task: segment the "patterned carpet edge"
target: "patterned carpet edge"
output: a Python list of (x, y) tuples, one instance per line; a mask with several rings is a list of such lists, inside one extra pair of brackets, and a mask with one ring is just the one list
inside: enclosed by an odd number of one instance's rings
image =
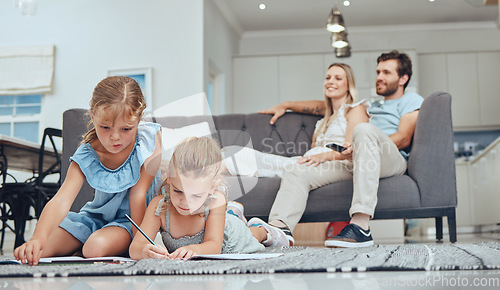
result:
[(203, 275), (226, 274), (258, 274), (324, 272), (355, 272), (378, 271), (434, 271), (457, 270), (493, 270), (500, 269), (500, 243), (492, 242), (482, 243), (426, 244), (376, 245), (372, 247), (353, 249), (345, 249), (294, 247), (268, 249), (264, 252), (275, 253), (284, 253), (280, 257), (258, 260), (201, 260), (185, 261), (163, 260), (142, 260), (135, 262), (119, 264), (101, 264), (55, 265), (41, 265), (36, 267), (25, 265), (0, 265), (0, 277), (58, 277), (81, 276), (123, 276), (146, 275)]

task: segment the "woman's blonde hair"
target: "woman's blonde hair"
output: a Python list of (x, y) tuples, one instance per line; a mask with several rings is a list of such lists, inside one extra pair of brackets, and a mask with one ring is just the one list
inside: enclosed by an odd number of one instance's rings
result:
[[(89, 113), (95, 118), (102, 118), (105, 116), (110, 116), (114, 121), (119, 117), (133, 121), (142, 118), (143, 112), (146, 107), (145, 100), (139, 85), (133, 78), (122, 76), (111, 76), (100, 81), (94, 89), (92, 97), (89, 104), (90, 106)], [(98, 138), (91, 119), (87, 126), (89, 130), (83, 137), (82, 143), (88, 143)]]
[[(224, 177), (226, 173), (220, 146), (216, 140), (206, 137), (188, 137), (179, 143), (176, 147), (168, 166), (167, 175), (169, 177), (182, 175), (197, 179), (206, 179), (213, 180), (213, 184), (214, 188), (223, 187), (223, 191), (226, 195), (226, 185), (224, 181)], [(164, 178), (161, 190), (165, 197), (165, 201), (169, 201), (170, 197), (168, 178)]]
[[(345, 72), (348, 86), (347, 97), (346, 103), (349, 104), (355, 103), (359, 97), (355, 81), (354, 73), (351, 67), (344, 63), (333, 63), (327, 68), (329, 69), (335, 66), (342, 68)], [(325, 133), (330, 124), (334, 121), (336, 117), (335, 113), (332, 108), (332, 100), (325, 95), (325, 103), (326, 109), (324, 118), (318, 132)]]

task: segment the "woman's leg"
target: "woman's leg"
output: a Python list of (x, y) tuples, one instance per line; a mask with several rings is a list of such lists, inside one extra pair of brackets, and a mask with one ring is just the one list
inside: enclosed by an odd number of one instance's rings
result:
[(257, 170), (258, 168), (257, 175), (259, 177), (278, 177), (282, 178), (285, 168), (289, 166), (292, 166), (297, 163), (297, 161), (301, 156), (293, 157), (287, 157), (268, 153), (264, 153), (256, 150)]
[(81, 249), (82, 243), (67, 231), (59, 227), (49, 236), (46, 244), (43, 249), (41, 255), (42, 259), (44, 257), (65, 256), (72, 255), (76, 252)]
[(222, 153), (224, 157), (224, 161), (227, 168), (231, 175), (253, 176), (264, 177), (281, 177), (284, 169), (288, 165), (295, 163), (298, 158), (288, 157), (267, 153), (261, 152), (252, 148), (239, 146), (233, 145), (235, 146), (227, 146), (222, 149)]
[(270, 224), (275, 224), (275, 221), (281, 221), (286, 224), (288, 228), (292, 231), (301, 218), (306, 207), (308, 196), (310, 191), (321, 186), (343, 180), (352, 179), (352, 163), (344, 162), (332, 161), (323, 163), (315, 167), (297, 163), (292, 166), (287, 166), (283, 175), (280, 187), (272, 207), (269, 218)]
[(90, 236), (83, 246), (82, 250), (83, 256), (87, 258), (98, 257), (111, 256), (124, 255), (128, 255), (128, 249), (132, 239), (128, 231), (123, 228), (116, 226), (109, 226), (96, 231)]

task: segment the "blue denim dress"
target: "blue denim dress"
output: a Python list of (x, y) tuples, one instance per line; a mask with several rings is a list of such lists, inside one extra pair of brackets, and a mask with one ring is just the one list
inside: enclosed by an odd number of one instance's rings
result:
[[(152, 155), (156, 145), (156, 134), (162, 127), (157, 123), (140, 123), (138, 129), (134, 147), (127, 159), (119, 168), (112, 170), (103, 166), (95, 150), (87, 143), (80, 145), (70, 160), (78, 164), (90, 186), (95, 189), (94, 199), (86, 204), (78, 213), (70, 212), (59, 226), (64, 229), (84, 244), (92, 233), (104, 227), (117, 226), (126, 229), (132, 237), (132, 224), (126, 219), (125, 214), (130, 214), (130, 207), (128, 195), (130, 188), (139, 181), (141, 167), (146, 159)], [(161, 172), (159, 169), (146, 195), (146, 203), (150, 202), (161, 186)]]

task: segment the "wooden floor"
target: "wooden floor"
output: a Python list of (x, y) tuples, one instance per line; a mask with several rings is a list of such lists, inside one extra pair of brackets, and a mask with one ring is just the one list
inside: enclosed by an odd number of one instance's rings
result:
[(292, 233), (295, 240), (295, 246), (308, 246), (315, 247), (324, 245), (326, 228), (329, 223), (322, 222), (320, 223), (302, 223), (297, 225)]

